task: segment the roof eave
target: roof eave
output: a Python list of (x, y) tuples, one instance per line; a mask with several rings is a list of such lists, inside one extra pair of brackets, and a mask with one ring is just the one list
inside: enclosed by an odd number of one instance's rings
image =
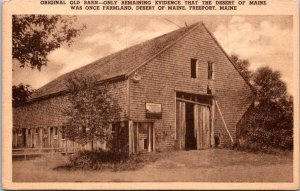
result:
[[(25, 104), (19, 105), (21, 106), (32, 103), (38, 101), (47, 99), (55, 97), (64, 95), (70, 92), (68, 91), (70, 90), (63, 90), (53, 93), (38, 97), (34, 98), (31, 99), (24, 103)], [(128, 78), (123, 74), (121, 75), (116, 76), (106, 79), (97, 81), (96, 84), (96, 85), (100, 85), (106, 83), (112, 83), (118, 81), (126, 80)], [(17, 107), (19, 107), (18, 105)]]
[(236, 66), (232, 61), (229, 56), (224, 49), (216, 39), (212, 33), (208, 30), (204, 23), (202, 23), (202, 24), (204, 28), (216, 43), (217, 45), (221, 50), (227, 58), (237, 71), (247, 84), (247, 86), (248, 84), (250, 88), (253, 93), (257, 92), (256, 91), (255, 89), (252, 85), (245, 77), (238, 69)]

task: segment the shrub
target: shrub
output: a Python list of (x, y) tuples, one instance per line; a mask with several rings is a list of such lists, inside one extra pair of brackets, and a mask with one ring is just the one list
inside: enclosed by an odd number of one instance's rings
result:
[(249, 148), (252, 150), (265, 150), (269, 149), (292, 150), (293, 148), (293, 97), (288, 94), (286, 84), (282, 80), (280, 71), (274, 71), (269, 67), (260, 67), (251, 75), (250, 82), (255, 90), (255, 95), (250, 97), (250, 101), (255, 99), (256, 104), (252, 105), (238, 124), (239, 128), (238, 136), (239, 136), (241, 146), (245, 148)]
[(293, 102), (291, 98), (284, 98), (275, 102), (267, 101), (262, 102), (257, 106), (253, 106), (249, 108), (249, 109), (240, 122), (239, 121), (238, 127), (240, 130), (239, 134), (240, 142), (241, 146), (247, 148), (251, 148), (251, 150), (282, 149), (281, 150), (293, 150)]
[(147, 154), (128, 155), (128, 153), (108, 151), (98, 150), (96, 151), (81, 151), (77, 153), (70, 157), (68, 163), (64, 165), (57, 167), (56, 169), (79, 170), (100, 170), (109, 169), (115, 171), (134, 170), (139, 168), (150, 162), (154, 162), (157, 158), (156, 156), (151, 156)]

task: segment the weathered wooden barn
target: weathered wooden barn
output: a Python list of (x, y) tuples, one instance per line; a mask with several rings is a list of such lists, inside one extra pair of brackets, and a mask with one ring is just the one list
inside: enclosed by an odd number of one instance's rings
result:
[[(13, 109), (13, 147), (55, 148), (74, 149), (79, 145), (67, 140), (60, 130), (66, 120), (62, 112), (66, 103), (67, 80), (77, 74), (95, 78), (100, 81), (108, 81), (112, 87), (112, 94), (122, 108), (121, 122), (113, 126), (117, 138), (115, 145), (127, 149), (129, 153), (174, 149), (182, 150), (197, 149), (205, 149), (219, 145), (231, 144), (237, 141), (238, 136), (237, 124), (252, 102), (250, 98), (252, 93), (251, 86), (242, 76), (213, 36), (208, 30), (203, 23), (196, 23), (112, 54), (83, 67), (63, 75), (54, 80), (37, 90), (28, 103)], [(104, 147), (99, 143), (98, 147)]]

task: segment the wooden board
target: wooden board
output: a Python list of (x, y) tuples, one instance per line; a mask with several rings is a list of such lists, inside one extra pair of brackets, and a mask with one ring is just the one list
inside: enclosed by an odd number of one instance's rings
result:
[(186, 126), (186, 119), (185, 114), (186, 116), (186, 111), (185, 102), (177, 101), (176, 104), (176, 135), (177, 145), (178, 149), (183, 150), (185, 149), (185, 144)]
[(209, 107), (205, 106), (198, 105), (194, 105), (194, 126), (196, 135), (197, 143), (197, 149), (205, 149), (210, 148), (211, 144), (211, 136), (210, 117), (210, 111)]

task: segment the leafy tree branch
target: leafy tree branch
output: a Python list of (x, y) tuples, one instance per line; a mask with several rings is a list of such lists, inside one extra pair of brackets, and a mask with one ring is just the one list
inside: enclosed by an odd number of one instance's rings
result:
[(25, 103), (30, 97), (34, 90), (32, 89), (30, 85), (24, 84), (20, 84), (18, 85), (13, 85), (12, 88), (12, 103), (13, 107), (16, 107), (21, 105)]
[(86, 27), (85, 25), (78, 25), (76, 16), (48, 15), (13, 15), (12, 20), (12, 57), (20, 62), (20, 67), (31, 67), (32, 69), (36, 69), (41, 70), (42, 66), (46, 66), (48, 62), (47, 56), (48, 56), (50, 52), (61, 47), (61, 46), (65, 44), (69, 46), (73, 43), (75, 38), (79, 36)]
[(66, 137), (73, 141), (83, 144), (91, 143), (93, 145), (93, 141), (98, 141), (102, 142), (111, 140), (111, 131), (110, 124), (111, 124), (120, 120), (120, 115), (121, 109), (116, 100), (114, 100), (109, 92), (110, 88), (109, 84), (103, 83), (99, 85), (94, 79), (86, 79), (82, 77), (75, 77), (69, 81), (69, 87), (70, 91), (67, 99), (70, 102), (69, 107), (65, 110), (65, 114), (69, 119), (65, 126), (64, 130), (66, 134)]

